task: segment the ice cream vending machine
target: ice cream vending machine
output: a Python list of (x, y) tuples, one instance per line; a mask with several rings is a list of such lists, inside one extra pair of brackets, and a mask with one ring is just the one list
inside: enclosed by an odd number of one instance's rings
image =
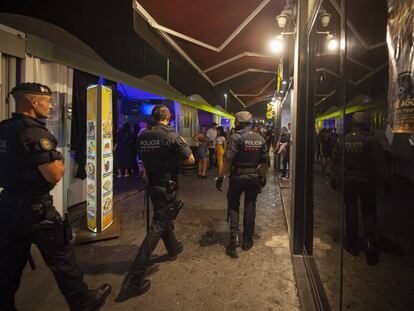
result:
[(113, 131), (112, 100), (112, 90), (106, 86), (100, 85), (94, 85), (87, 88), (87, 115), (86, 128), (87, 138), (86, 143), (87, 161), (86, 165), (87, 179), (87, 206), (86, 213), (88, 229), (94, 232), (99, 233), (104, 231), (110, 227), (113, 222), (113, 151), (113, 139), (112, 135)]

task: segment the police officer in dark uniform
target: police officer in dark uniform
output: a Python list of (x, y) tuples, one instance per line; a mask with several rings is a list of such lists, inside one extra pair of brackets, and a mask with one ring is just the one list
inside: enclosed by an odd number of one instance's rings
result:
[(365, 244), (366, 262), (369, 264), (375, 264), (379, 261), (377, 241), (376, 191), (377, 177), (384, 167), (384, 160), (382, 147), (378, 139), (369, 132), (369, 118), (367, 112), (355, 112), (352, 117), (352, 129), (350, 133), (345, 136), (345, 144), (344, 161), (345, 165), (344, 180), (344, 192), (346, 235), (344, 246), (347, 251), (354, 255), (358, 255), (360, 248), (359, 243), (358, 197), (360, 201), (360, 209), (362, 213), (363, 228), (365, 235)]
[(32, 243), (37, 246), (44, 260), (53, 273), (61, 292), (65, 297), (71, 310), (94, 310), (102, 306), (112, 287), (106, 284), (95, 290), (88, 290), (88, 286), (83, 280), (83, 274), (76, 263), (73, 246), (69, 244), (70, 228), (55, 209), (49, 192), (64, 175), (63, 155), (56, 150), (57, 140), (47, 129), (42, 119), (48, 118), (49, 112), (52, 107), (52, 93), (48, 86), (35, 83), (23, 83), (16, 86), (12, 91), (16, 104), (17, 113), (12, 114), (12, 118), (0, 123), (0, 187), (4, 189), (0, 195), (0, 311), (16, 310), (14, 299), (15, 294), (18, 289), (22, 272), (30, 256), (30, 248)]
[(262, 136), (252, 131), (250, 125), (252, 117), (249, 111), (242, 111), (235, 114), (236, 122), (236, 132), (229, 138), (223, 160), (223, 169), (216, 181), (216, 187), (220, 192), (225, 175), (230, 171), (230, 178), (228, 191), (227, 195), (228, 199), (228, 214), (230, 221), (230, 242), (225, 252), (232, 258), (238, 258), (237, 250), (239, 231), (239, 214), (240, 198), (243, 192), (245, 196), (243, 227), (244, 225), (242, 249), (248, 251), (253, 245), (253, 235), (255, 226), (256, 204), (257, 195), (261, 192), (261, 188), (265, 185), (266, 181), (265, 177), (267, 168), (268, 156), (266, 142)]
[(170, 260), (175, 260), (178, 254), (182, 252), (184, 246), (175, 238), (173, 221), (182, 205), (182, 201), (177, 201), (178, 177), (180, 160), (184, 160), (184, 164), (191, 165), (195, 162), (191, 149), (177, 133), (168, 125), (171, 117), (169, 109), (162, 105), (156, 105), (152, 111), (152, 117), (155, 123), (153, 127), (139, 135), (137, 142), (139, 155), (143, 162), (147, 176), (149, 194), (153, 207), (153, 217), (151, 225), (134, 261), (124, 281), (120, 292), (114, 301), (121, 302), (144, 293), (150, 288), (150, 281), (143, 278), (152, 253), (161, 238), (167, 250)]

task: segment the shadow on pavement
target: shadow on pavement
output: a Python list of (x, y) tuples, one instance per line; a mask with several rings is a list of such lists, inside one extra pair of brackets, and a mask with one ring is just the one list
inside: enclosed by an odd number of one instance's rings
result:
[(199, 241), (199, 245), (202, 247), (207, 247), (212, 246), (218, 244), (225, 246), (227, 246), (229, 242), (229, 233), (227, 232), (219, 232), (212, 230), (205, 232), (201, 237)]

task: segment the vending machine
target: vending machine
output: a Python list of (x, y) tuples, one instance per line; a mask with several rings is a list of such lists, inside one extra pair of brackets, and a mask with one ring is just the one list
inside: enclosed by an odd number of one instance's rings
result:
[(87, 88), (87, 145), (86, 149), (87, 155), (86, 171), (87, 173), (87, 201), (86, 216), (88, 229), (96, 233), (102, 232), (109, 228), (113, 222), (114, 217), (113, 208), (113, 139), (112, 135), (113, 131), (112, 116), (112, 90), (106, 86), (100, 85), (94, 85)]

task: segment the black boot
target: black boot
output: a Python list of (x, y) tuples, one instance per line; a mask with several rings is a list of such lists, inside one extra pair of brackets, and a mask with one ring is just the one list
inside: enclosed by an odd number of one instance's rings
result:
[(245, 237), (243, 238), (243, 242), (242, 249), (245, 251), (247, 251), (251, 249), (254, 243), (253, 240), (254, 239), (250, 236), (251, 237)]
[(177, 258), (178, 254), (180, 254), (183, 250), (183, 244), (180, 242), (178, 242), (177, 247), (174, 251), (168, 254), (169, 258), (169, 261), (175, 261)]
[(379, 257), (377, 244), (375, 240), (376, 239), (367, 239), (366, 250), (365, 252), (366, 262), (369, 265), (376, 265), (379, 261)]
[(143, 294), (149, 290), (151, 286), (151, 284), (149, 280), (143, 279), (133, 275), (129, 274), (128, 274), (125, 279), (123, 283), (120, 291), (114, 301), (119, 303), (127, 300), (133, 297), (138, 296)]
[(109, 284), (105, 284), (97, 289), (93, 290), (88, 290), (84, 296), (80, 299), (74, 303), (70, 303), (70, 311), (83, 311), (96, 310), (100, 308), (105, 302), (106, 297), (108, 296), (111, 291), (111, 287)]
[(238, 258), (237, 249), (236, 251), (238, 237), (237, 234), (231, 234), (230, 237), (230, 242), (226, 249), (226, 254), (230, 256), (232, 258)]

